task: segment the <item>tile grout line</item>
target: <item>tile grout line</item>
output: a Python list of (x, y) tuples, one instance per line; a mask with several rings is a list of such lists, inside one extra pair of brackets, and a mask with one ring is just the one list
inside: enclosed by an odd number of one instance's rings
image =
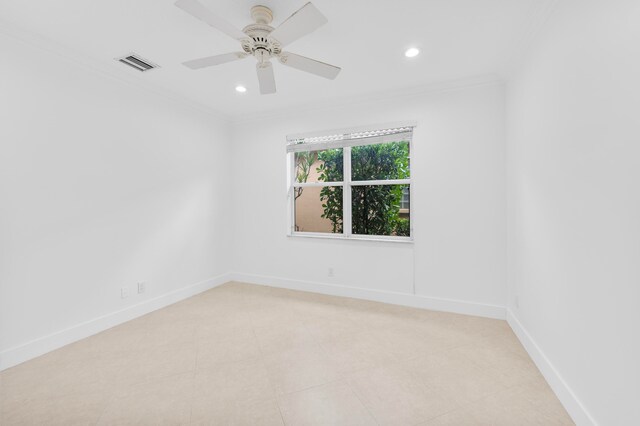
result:
[(375, 423), (376, 425), (380, 426), (380, 424), (378, 420), (374, 414), (373, 414), (369, 408), (360, 397), (356, 391), (355, 391), (351, 385), (348, 380), (345, 380), (346, 384), (349, 388), (350, 390), (355, 396), (369, 415)]
[(251, 331), (254, 338), (257, 346), (260, 353), (260, 360), (267, 374), (267, 378), (277, 406), (279, 411), (280, 417), (284, 426), (288, 423), (286, 422), (284, 417), (283, 412), (275, 387), (267, 370), (265, 363), (265, 356), (256, 334), (254, 324), (251, 324)]

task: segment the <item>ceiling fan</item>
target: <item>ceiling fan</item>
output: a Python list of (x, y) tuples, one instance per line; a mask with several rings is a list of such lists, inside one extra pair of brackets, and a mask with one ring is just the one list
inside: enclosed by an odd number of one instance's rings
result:
[(187, 61), (182, 64), (192, 69), (198, 69), (217, 65), (254, 56), (258, 61), (256, 67), (261, 94), (269, 94), (277, 92), (271, 59), (276, 58), (284, 65), (330, 79), (335, 79), (341, 68), (292, 53), (283, 51), (283, 47), (300, 38), (314, 31), (329, 21), (311, 2), (307, 3), (283, 22), (280, 26), (275, 29), (269, 25), (274, 17), (269, 7), (257, 5), (251, 9), (251, 16), (255, 23), (248, 25), (241, 31), (211, 11), (197, 0), (177, 0), (175, 5), (189, 14), (241, 42), (242, 51), (206, 57)]

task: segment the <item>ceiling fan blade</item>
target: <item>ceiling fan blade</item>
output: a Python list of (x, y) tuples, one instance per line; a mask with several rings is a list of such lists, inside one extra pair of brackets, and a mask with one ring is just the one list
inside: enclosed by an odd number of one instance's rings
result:
[(260, 89), (260, 94), (271, 94), (276, 92), (276, 87), (272, 64), (269, 62), (262, 63), (258, 63), (256, 66)]
[(245, 52), (234, 52), (230, 53), (206, 57), (201, 58), (188, 61), (183, 63), (183, 65), (194, 70), (212, 66), (218, 65), (237, 60), (242, 59), (248, 56)]
[(197, 0), (177, 0), (175, 5), (189, 14), (215, 28), (233, 38), (239, 40), (247, 37), (246, 35), (231, 24), (211, 11)]
[(328, 22), (327, 18), (311, 3), (309, 2), (289, 17), (277, 28), (269, 34), (269, 38), (274, 38), (284, 46), (314, 31), (321, 26)]
[(280, 55), (279, 59), (282, 64), (288, 66), (329, 79), (335, 79), (341, 70), (341, 68), (292, 53), (284, 52)]

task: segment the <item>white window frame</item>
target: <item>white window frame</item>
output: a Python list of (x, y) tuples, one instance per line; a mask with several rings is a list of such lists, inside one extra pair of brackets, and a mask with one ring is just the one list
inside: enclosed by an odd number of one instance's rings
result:
[[(332, 239), (413, 243), (414, 239), (414, 218), (415, 209), (410, 206), (410, 236), (393, 236), (352, 234), (352, 209), (351, 190), (353, 186), (398, 185), (409, 185), (410, 200), (413, 199), (414, 186), (413, 181), (413, 174), (410, 161), (410, 177), (406, 179), (384, 180), (352, 181), (351, 170), (351, 147), (408, 140), (410, 158), (413, 153), (413, 139), (412, 135), (416, 126), (416, 122), (403, 122), (334, 130), (287, 136), (287, 189), (288, 223), (287, 236), (292, 237), (327, 238)], [(295, 230), (295, 198), (294, 191), (296, 187), (327, 187), (343, 187), (343, 233), (302, 232)], [(296, 182), (295, 152), (319, 151), (334, 148), (343, 148), (343, 181), (337, 182)], [(394, 133), (384, 134), (385, 129), (411, 129)], [(352, 139), (348, 136), (358, 134), (358, 139)], [(402, 137), (408, 133), (410, 137)], [(369, 132), (373, 136), (366, 136)]]

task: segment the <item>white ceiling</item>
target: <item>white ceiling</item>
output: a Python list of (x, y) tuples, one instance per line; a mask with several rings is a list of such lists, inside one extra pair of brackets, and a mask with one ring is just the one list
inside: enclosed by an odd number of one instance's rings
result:
[[(240, 50), (239, 43), (188, 15), (173, 5), (175, 0), (1, 0), (0, 19), (53, 41), (98, 63), (107, 71), (131, 73), (132, 77), (229, 115), (236, 116), (403, 89), (501, 72), (521, 42), (537, 24), (536, 20), (553, 0), (312, 0), (329, 21), (325, 26), (288, 46), (286, 50), (342, 67), (342, 72), (333, 82), (286, 67), (278, 63), (274, 64), (278, 94), (260, 96), (258, 89), (253, 58), (196, 71), (185, 68), (180, 62), (200, 57)], [(304, 4), (307, 0), (200, 0), (239, 29), (250, 23), (249, 10), (254, 4), (264, 4), (274, 11), (274, 27)], [(112, 59), (133, 52), (161, 65), (160, 69), (141, 74)], [(418, 46), (422, 52), (417, 58), (407, 59), (402, 53), (409, 46)], [(240, 96), (233, 88), (238, 84), (246, 85), (248, 92)]]

